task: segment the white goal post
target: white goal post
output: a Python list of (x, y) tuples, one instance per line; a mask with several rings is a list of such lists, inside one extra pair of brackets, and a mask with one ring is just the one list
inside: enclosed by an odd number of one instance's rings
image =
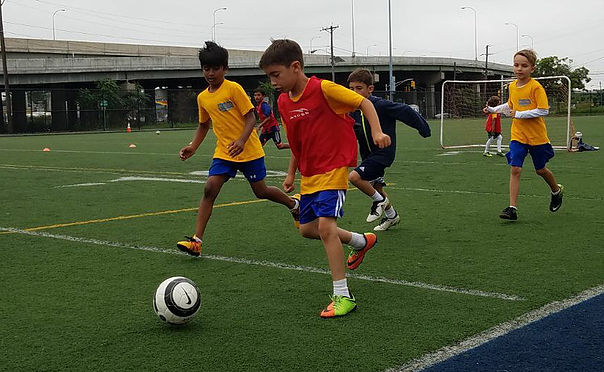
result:
[[(516, 79), (502, 79), (500, 80), (447, 80), (442, 83), (440, 115), (440, 146), (444, 149), (480, 147), (484, 147), (487, 137), (485, 130), (486, 116), (481, 110), (491, 96), (499, 96), (502, 104), (508, 101), (508, 85)], [(545, 88), (550, 106), (549, 115), (545, 118), (550, 142), (555, 149), (569, 149), (571, 134), (571, 80), (566, 76), (535, 77)], [(502, 115), (502, 133), (505, 145), (509, 142), (511, 120), (508, 116)]]

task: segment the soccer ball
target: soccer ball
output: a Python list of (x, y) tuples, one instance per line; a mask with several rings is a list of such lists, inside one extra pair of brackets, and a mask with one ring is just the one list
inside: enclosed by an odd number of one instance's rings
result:
[(164, 321), (171, 324), (183, 324), (188, 322), (195, 316), (199, 309), (201, 304), (201, 299), (199, 291), (195, 283), (189, 279), (184, 277), (172, 277), (163, 281), (156, 290), (153, 302), (154, 309), (159, 318)]
[(160, 131), (158, 130), (155, 132), (158, 136), (160, 133)]

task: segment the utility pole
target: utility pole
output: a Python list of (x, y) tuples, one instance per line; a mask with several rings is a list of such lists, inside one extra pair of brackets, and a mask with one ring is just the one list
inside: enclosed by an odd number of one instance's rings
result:
[(330, 33), (331, 42), (330, 40), (331, 47), (330, 45), (331, 68), (332, 82), (335, 82), (335, 65), (334, 48), (333, 37), (333, 33), (335, 29), (339, 28), (339, 26), (335, 26), (331, 25), (333, 26), (321, 28), (321, 31), (326, 31)]
[(488, 80), (488, 64), (489, 50), (489, 46), (491, 46), (487, 44), (485, 48), (486, 48), (485, 55), (485, 72), (484, 70), (485, 75), (485, 79), (484, 90), (485, 98), (488, 99), (487, 92), (487, 84), (486, 80)]
[[(2, 15), (2, 5), (0, 2), (0, 45), (3, 71), (4, 83), (4, 90), (6, 95), (7, 119), (8, 123), (7, 128), (8, 133), (13, 133), (14, 129), (12, 119), (12, 103), (9, 84), (8, 72), (7, 68), (6, 47), (5, 43), (3, 22)], [(2, 122), (5, 120), (2, 118)], [(0, 104), (1, 106), (1, 99)]]

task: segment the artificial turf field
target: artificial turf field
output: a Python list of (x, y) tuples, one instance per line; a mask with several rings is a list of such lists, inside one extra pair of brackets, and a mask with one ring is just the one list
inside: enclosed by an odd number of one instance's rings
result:
[[(215, 144), (211, 133), (193, 158), (181, 163), (177, 151), (192, 138), (192, 130), (149, 132), (0, 137), (0, 272), (2, 280), (0, 315), (1, 370), (238, 370), (377, 371), (396, 367), (540, 307), (604, 283), (603, 234), (604, 212), (604, 152), (574, 153), (558, 151), (549, 166), (566, 189), (564, 203), (559, 213), (548, 212), (549, 189), (533, 171), (529, 159), (521, 181), (518, 222), (501, 221), (497, 215), (508, 203), (508, 168), (503, 157), (483, 158), (480, 149), (452, 152), (438, 148), (438, 123), (433, 122), (433, 136), (425, 140), (403, 124), (398, 127), (397, 162), (387, 171), (388, 193), (403, 219), (399, 225), (378, 234), (379, 242), (348, 282), (359, 303), (358, 310), (345, 318), (324, 320), (317, 315), (329, 301), (331, 281), (322, 244), (299, 236), (285, 207), (264, 201), (256, 201), (246, 181), (238, 177), (224, 185), (204, 237), (204, 255), (196, 260), (175, 250), (175, 241), (193, 233), (195, 216), (205, 177), (189, 173), (207, 170)], [(185, 276), (198, 283), (203, 304), (196, 318), (184, 327), (171, 327), (161, 322), (152, 311), (152, 296), (159, 283), (170, 276)], [(350, 190), (339, 226), (363, 233), (374, 227), (364, 222), (371, 202), (359, 192)], [(604, 145), (604, 117), (580, 117), (573, 120), (589, 145)], [(265, 147), (267, 169), (277, 174), (286, 170), (289, 153), (276, 149), (270, 141)], [(267, 177), (269, 185), (281, 186), (282, 175)]]

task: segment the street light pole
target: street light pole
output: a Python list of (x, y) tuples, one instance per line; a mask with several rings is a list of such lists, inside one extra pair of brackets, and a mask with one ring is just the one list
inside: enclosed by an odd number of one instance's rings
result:
[(220, 7), (222, 8), (215, 9), (213, 12), (213, 19), (212, 36), (212, 41), (216, 42), (215, 41), (215, 36), (216, 18), (216, 13), (221, 10), (227, 10), (227, 8), (225, 7)]
[(389, 99), (392, 100), (394, 99), (394, 93), (395, 89), (394, 82), (393, 68), (392, 53), (392, 36), (391, 13), (391, 0), (388, 0), (388, 27), (389, 49), (389, 90), (390, 94)]
[(511, 25), (515, 27), (516, 28), (517, 44), (517, 51), (519, 51), (519, 29), (517, 24), (510, 22), (506, 22), (505, 25)]
[(526, 37), (530, 38), (531, 42), (531, 49), (534, 49), (534, 41), (533, 37), (527, 34), (524, 34), (520, 36), (525, 37)]
[(66, 9), (60, 9), (55, 11), (54, 11), (52, 15), (52, 24), (53, 40), (56, 40), (55, 23), (55, 17), (58, 12), (66, 12)]
[(477, 16), (477, 12), (473, 7), (467, 6), (461, 7), (462, 10), (467, 9), (469, 9), (473, 11), (474, 15), (474, 41), (475, 57), (475, 61), (477, 61)]

